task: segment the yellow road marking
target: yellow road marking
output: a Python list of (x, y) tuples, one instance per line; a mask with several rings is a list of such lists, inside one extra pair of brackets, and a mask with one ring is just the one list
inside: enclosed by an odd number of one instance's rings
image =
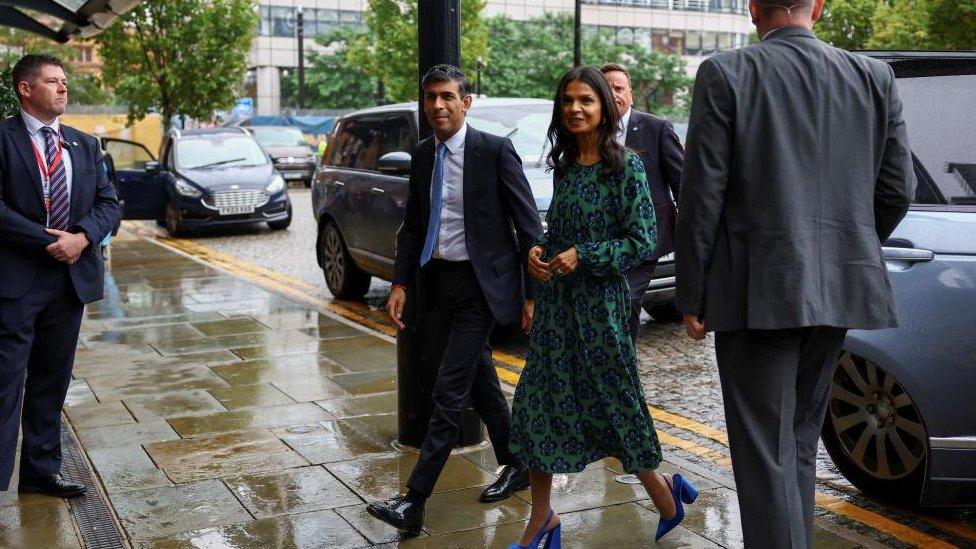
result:
[[(299, 279), (268, 269), (189, 240), (158, 236), (127, 224), (125, 228), (161, 245), (178, 250), (247, 280), (292, 299), (325, 309), (387, 336), (395, 337), (396, 331), (391, 324), (371, 318), (373, 310), (360, 303), (344, 302), (340, 300), (327, 301), (321, 297), (322, 290)], [(907, 543), (928, 547), (955, 547), (946, 542), (848, 502), (821, 492), (816, 492), (817, 504), (832, 513), (850, 518)], [(699, 435), (728, 446), (728, 435), (723, 431), (691, 419), (655, 407), (647, 406), (654, 419)], [(661, 442), (705, 458), (727, 468), (732, 464), (729, 456), (680, 437), (658, 430), (658, 436)], [(969, 539), (976, 539), (976, 534), (972, 528), (936, 518), (920, 517), (944, 529)], [(525, 367), (525, 360), (502, 351), (493, 351), (493, 358), (520, 371)], [(520, 376), (518, 372), (495, 366), (500, 379), (513, 386), (517, 385)]]
[(893, 536), (904, 542), (927, 548), (951, 548), (955, 546), (928, 534), (919, 531), (890, 519), (879, 514), (859, 507), (841, 499), (823, 493), (817, 492), (815, 496), (817, 505), (835, 514), (847, 517)]

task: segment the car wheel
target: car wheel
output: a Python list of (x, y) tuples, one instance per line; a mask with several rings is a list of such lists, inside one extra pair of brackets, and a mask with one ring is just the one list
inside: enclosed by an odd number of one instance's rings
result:
[(644, 305), (642, 308), (658, 322), (673, 322), (681, 319), (681, 317), (673, 303), (668, 303), (655, 305)]
[(173, 203), (169, 203), (166, 209), (164, 219), (164, 224), (167, 231), (173, 237), (180, 236), (185, 232), (180, 224), (179, 212)]
[(369, 289), (371, 277), (359, 269), (352, 261), (340, 232), (334, 222), (329, 222), (325, 227), (320, 240), (320, 252), (325, 280), (330, 291), (337, 299), (362, 299)]
[(285, 230), (290, 226), (292, 219), (292, 210), (290, 204), (288, 207), (287, 217), (285, 219), (277, 221), (269, 222), (268, 223), (269, 228), (276, 231), (281, 230)]
[(825, 447), (842, 474), (865, 493), (900, 504), (917, 504), (921, 495), (927, 469), (928, 437), (920, 411), (910, 396), (894, 377), (869, 360), (844, 352), (841, 356), (830, 385), (827, 412), (822, 434)]

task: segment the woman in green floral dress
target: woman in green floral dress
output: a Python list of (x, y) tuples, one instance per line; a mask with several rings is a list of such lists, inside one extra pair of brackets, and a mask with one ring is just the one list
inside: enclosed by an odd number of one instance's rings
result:
[(677, 524), (678, 505), (672, 487), (686, 482), (677, 474), (671, 483), (654, 471), (662, 460), (661, 447), (643, 395), (633, 345), (628, 333), (629, 301), (625, 273), (653, 252), (656, 237), (654, 211), (642, 162), (637, 155), (624, 149), (615, 139), (619, 118), (608, 83), (596, 68), (584, 67), (570, 70), (560, 81), (548, 136), (553, 145), (547, 161), (555, 173), (553, 199), (547, 214), (548, 230), (529, 253), (529, 273), (539, 281), (529, 351), (514, 398), (511, 447), (530, 467), (533, 514), (517, 547), (535, 547), (543, 537), (560, 539), (558, 520), (549, 506), (553, 473), (580, 473), (588, 464), (609, 457), (618, 458), (627, 472), (637, 474), (664, 518)]

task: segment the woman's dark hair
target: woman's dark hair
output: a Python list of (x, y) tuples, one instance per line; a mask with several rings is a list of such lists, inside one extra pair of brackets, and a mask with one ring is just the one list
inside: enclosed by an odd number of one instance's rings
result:
[(547, 164), (557, 178), (562, 177), (577, 159), (579, 152), (577, 140), (563, 125), (563, 95), (570, 82), (579, 81), (589, 86), (595, 93), (600, 101), (602, 116), (598, 131), (598, 145), (602, 162), (601, 173), (609, 175), (620, 172), (623, 168), (626, 149), (616, 141), (620, 118), (609, 83), (599, 69), (588, 66), (572, 68), (561, 79), (557, 88), (553, 106), (553, 113), (547, 136), (552, 146), (547, 156)]

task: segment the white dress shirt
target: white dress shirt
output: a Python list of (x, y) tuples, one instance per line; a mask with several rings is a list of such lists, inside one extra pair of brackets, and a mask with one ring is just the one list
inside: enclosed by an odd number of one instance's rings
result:
[(628, 127), (629, 122), (631, 115), (632, 109), (629, 107), (625, 114), (620, 118), (616, 139), (621, 146), (626, 146), (626, 138)]
[[(44, 161), (46, 166), (46, 146), (45, 137), (40, 131), (45, 125), (40, 121), (25, 111), (21, 110), (21, 115), (26, 127), (31, 140)], [(71, 157), (68, 147), (63, 147), (62, 161), (65, 169), (68, 196), (70, 201), (72, 186), (72, 174), (73, 176)], [(60, 122), (58, 117), (48, 126), (54, 130), (58, 140), (62, 141), (60, 135)]]
[[(454, 135), (445, 141), (446, 148), (443, 164), (443, 183), (441, 199), (441, 211), (440, 224), (437, 242), (432, 256), (449, 261), (464, 261), (469, 260), (465, 239), (463, 181), (464, 159), (464, 149), (467, 127), (465, 122)], [(435, 138), (435, 148), (434, 153), (436, 162), (437, 147), (441, 142)]]

